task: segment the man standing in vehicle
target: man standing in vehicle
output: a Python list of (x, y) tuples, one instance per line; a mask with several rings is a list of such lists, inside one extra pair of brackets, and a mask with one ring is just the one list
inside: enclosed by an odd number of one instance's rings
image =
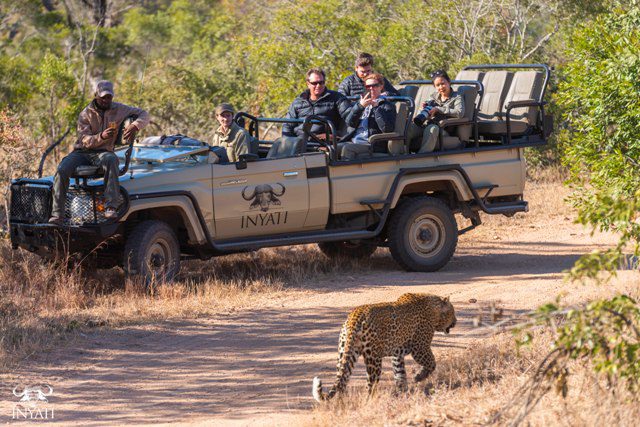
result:
[[(373, 74), (373, 68), (374, 60), (372, 55), (367, 53), (360, 53), (356, 59), (354, 73), (344, 79), (339, 86), (338, 91), (345, 96), (361, 96), (365, 91), (364, 82), (368, 75)], [(384, 82), (383, 95), (392, 96), (398, 96), (398, 92), (389, 81), (385, 77)]]
[(149, 123), (148, 113), (142, 109), (113, 102), (114, 92), (112, 82), (104, 80), (97, 82), (93, 100), (79, 115), (77, 125), (78, 138), (71, 153), (61, 160), (54, 178), (52, 215), (49, 220), (50, 224), (61, 225), (64, 221), (65, 201), (70, 179), (78, 166), (102, 166), (104, 173), (105, 218), (113, 218), (117, 216), (117, 203), (119, 190), (118, 179), (118, 158), (115, 154), (114, 150), (118, 129), (122, 122), (129, 116), (136, 115), (137, 119), (123, 130), (122, 138), (127, 141), (135, 137), (136, 133)]
[(229, 162), (234, 162), (238, 161), (241, 154), (252, 153), (257, 154), (257, 147), (253, 145), (258, 142), (244, 129), (232, 120), (235, 113), (233, 106), (228, 103), (222, 103), (215, 108), (215, 115), (218, 122), (219, 126), (215, 132), (211, 145), (225, 148)]

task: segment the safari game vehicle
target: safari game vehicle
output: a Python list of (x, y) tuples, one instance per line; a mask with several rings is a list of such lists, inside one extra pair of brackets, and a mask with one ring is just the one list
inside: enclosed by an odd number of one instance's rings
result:
[[(442, 134), (432, 152), (416, 154), (410, 138), (414, 108), (427, 99), (434, 86), (427, 79), (401, 82), (401, 96), (388, 99), (396, 103), (398, 114), (394, 133), (371, 136), (371, 154), (351, 161), (341, 160), (334, 124), (312, 116), (303, 120), (262, 118), (239, 112), (235, 119), (245, 124), (260, 144), (259, 152), (242, 156), (237, 163), (221, 162), (216, 149), (198, 140), (182, 136), (146, 138), (143, 142), (121, 146), (116, 151), (121, 160), (121, 202), (116, 220), (104, 218), (102, 170), (92, 167), (79, 167), (72, 181), (66, 201), (65, 225), (57, 226), (47, 224), (51, 209), (52, 177), (14, 180), (11, 184), (10, 231), (12, 245), (49, 257), (62, 251), (95, 263), (98, 268), (122, 266), (128, 275), (171, 280), (178, 272), (181, 259), (200, 259), (269, 247), (314, 243), (329, 257), (368, 257), (379, 247), (388, 246), (395, 261), (405, 270), (428, 272), (443, 268), (455, 252), (458, 237), (481, 224), (480, 212), (510, 216), (529, 209), (523, 197), (525, 182), (524, 148), (545, 144), (552, 125), (544, 110), (544, 96), (551, 72), (541, 63), (467, 66), (451, 84), (465, 96), (466, 110), (462, 119), (447, 119), (439, 124), (451, 135)], [(260, 139), (260, 125), (266, 122), (288, 122), (302, 123), (304, 130), (314, 123), (322, 123), (327, 135), (322, 140), (307, 132), (308, 141), (292, 145)], [(470, 220), (470, 226), (459, 230), (454, 215), (459, 214)]]

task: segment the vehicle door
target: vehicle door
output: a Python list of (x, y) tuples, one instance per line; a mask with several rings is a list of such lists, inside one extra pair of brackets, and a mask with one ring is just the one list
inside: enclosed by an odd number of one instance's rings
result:
[(237, 170), (235, 164), (213, 164), (213, 201), (216, 240), (244, 237), (254, 237), (302, 230), (309, 208), (309, 187), (307, 182), (305, 162), (303, 156), (278, 159), (263, 159), (247, 163), (247, 169)]

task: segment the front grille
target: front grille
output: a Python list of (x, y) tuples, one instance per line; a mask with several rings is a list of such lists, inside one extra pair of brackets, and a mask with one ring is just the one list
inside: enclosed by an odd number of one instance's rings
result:
[[(52, 191), (49, 183), (32, 183), (19, 182), (11, 185), (10, 222), (34, 224), (47, 223), (51, 215), (52, 203)], [(105, 216), (105, 204), (102, 186), (75, 187), (71, 186), (68, 191), (65, 202), (65, 224), (73, 226), (97, 224), (109, 221)], [(127, 208), (127, 198), (125, 190), (121, 188), (117, 203), (117, 211), (122, 215)]]
[(49, 184), (44, 183), (42, 184), (15, 184), (11, 185), (10, 221), (17, 222), (34, 224), (47, 222), (50, 216), (51, 210), (51, 188)]

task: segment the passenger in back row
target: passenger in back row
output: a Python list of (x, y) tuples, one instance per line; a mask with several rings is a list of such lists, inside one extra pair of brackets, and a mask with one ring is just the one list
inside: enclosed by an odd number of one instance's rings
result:
[[(367, 53), (360, 53), (356, 59), (355, 64), (355, 72), (343, 80), (339, 86), (338, 91), (345, 96), (357, 96), (361, 95), (365, 92), (364, 81), (368, 75), (372, 73), (374, 61), (373, 56)], [(384, 77), (384, 87), (382, 91), (384, 93), (388, 96), (397, 96), (398, 92), (388, 80)]]
[(366, 91), (352, 108), (347, 118), (347, 122), (350, 131), (343, 140), (351, 141), (341, 144), (341, 159), (350, 160), (370, 154), (370, 148), (369, 137), (376, 134), (391, 132), (394, 130), (397, 112), (394, 104), (385, 100), (382, 94), (384, 82), (384, 77), (378, 73), (372, 73), (366, 77), (364, 86)]
[[(439, 138), (440, 128), (437, 123), (441, 120), (448, 118), (461, 118), (464, 114), (465, 109), (463, 96), (459, 93), (451, 88), (449, 75), (443, 70), (436, 70), (430, 76), (437, 91), (432, 95), (432, 99), (423, 103), (421, 112), (413, 118), (413, 122), (422, 129), (422, 138), (419, 153), (430, 152), (435, 149)], [(446, 131), (443, 131), (446, 137)]]

